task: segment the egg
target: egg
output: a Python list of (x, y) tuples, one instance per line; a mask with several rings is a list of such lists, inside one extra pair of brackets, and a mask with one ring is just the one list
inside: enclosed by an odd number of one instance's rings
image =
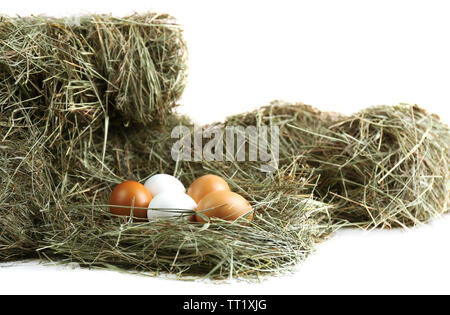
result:
[(186, 190), (183, 184), (176, 177), (166, 174), (156, 174), (151, 177), (145, 182), (145, 186), (151, 194), (154, 197), (160, 193), (166, 191), (172, 191), (185, 193)]
[(197, 203), (205, 196), (212, 192), (217, 191), (230, 191), (229, 185), (224, 179), (220, 177), (215, 175), (209, 174), (210, 175), (205, 175), (198, 178), (191, 184), (188, 190), (188, 195), (192, 197)]
[(154, 217), (158, 217), (177, 216), (183, 215), (183, 210), (195, 210), (197, 206), (196, 202), (189, 196), (186, 193), (178, 191), (165, 191), (158, 194), (153, 198), (148, 207), (147, 215), (149, 219)]
[[(248, 201), (245, 198), (238, 194), (230, 191), (223, 190), (219, 191), (211, 192), (200, 200), (196, 209), (197, 213), (201, 212), (204, 215), (210, 218), (215, 217), (231, 221), (235, 220), (244, 215), (249, 220), (253, 220), (253, 215), (252, 208)], [(196, 214), (196, 222), (207, 222), (198, 214)]]
[(125, 181), (114, 188), (110, 196), (110, 212), (116, 215), (130, 216), (131, 212), (131, 208), (127, 208), (117, 207), (118, 206), (144, 208), (146, 209), (133, 209), (133, 216), (139, 218), (147, 218), (147, 208), (152, 200), (152, 196), (145, 186), (135, 181)]

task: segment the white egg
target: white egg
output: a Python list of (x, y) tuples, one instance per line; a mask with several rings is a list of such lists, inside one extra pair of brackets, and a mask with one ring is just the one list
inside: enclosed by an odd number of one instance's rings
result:
[(186, 192), (184, 185), (175, 177), (170, 175), (164, 174), (156, 174), (147, 180), (144, 185), (150, 192), (153, 198), (157, 195), (162, 192), (169, 191), (182, 192)]
[(148, 218), (157, 217), (178, 216), (183, 215), (183, 210), (195, 210), (197, 206), (196, 202), (188, 195), (184, 192), (170, 191), (165, 191), (158, 194), (151, 200), (147, 214)]

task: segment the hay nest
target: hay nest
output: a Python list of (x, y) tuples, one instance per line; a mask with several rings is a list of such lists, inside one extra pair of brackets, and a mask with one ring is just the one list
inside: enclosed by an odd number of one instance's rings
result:
[[(31, 122), (25, 110), (22, 118), (23, 124), (8, 125), (10, 131), (4, 138), (0, 146), (9, 148), (2, 157), (5, 182), (11, 182), (10, 188), (2, 189), (3, 200), (10, 207), (2, 209), (1, 225), (6, 228), (1, 237), (0, 260), (5, 261), (28, 257), (40, 257), (49, 261), (75, 262), (87, 267), (120, 268), (154, 273), (167, 272), (185, 276), (190, 275), (220, 279), (238, 276), (252, 278), (290, 269), (312, 252), (316, 243), (326, 238), (337, 227), (331, 224), (330, 205), (314, 199), (308, 192), (312, 183), (297, 165), (280, 168), (276, 174), (268, 175), (260, 171), (258, 162), (235, 163), (231, 162), (198, 162), (172, 161), (170, 150), (176, 139), (172, 139), (170, 131), (176, 125), (189, 125), (189, 119), (173, 115), (165, 127), (149, 128), (147, 132), (118, 126), (110, 131), (105, 151), (104, 132), (95, 132), (89, 137), (78, 138), (77, 146), (64, 148), (71, 151), (70, 164), (59, 156), (64, 152), (49, 150), (46, 146), (45, 128)], [(206, 224), (189, 222), (184, 219), (157, 219), (147, 223), (134, 222), (123, 217), (117, 217), (109, 213), (108, 201), (112, 188), (125, 179), (143, 180), (155, 173), (173, 173), (187, 185), (203, 173), (213, 173), (226, 178), (233, 190), (245, 196), (251, 203), (255, 211), (255, 220), (249, 224), (243, 221), (230, 222), (219, 220)], [(32, 139), (20, 138), (18, 132), (22, 135), (35, 135)], [(23, 148), (17, 152), (12, 143), (17, 143)], [(13, 186), (20, 186), (20, 191), (12, 194)]]
[[(243, 195), (249, 199), (255, 211), (255, 219), (249, 224), (244, 221), (229, 222), (218, 219), (208, 224), (190, 223), (183, 217), (176, 219), (155, 219), (147, 223), (135, 223), (111, 215), (106, 204), (110, 189), (98, 194), (97, 198), (89, 203), (71, 203), (67, 208), (68, 219), (61, 215), (46, 229), (41, 231), (42, 238), (39, 251), (49, 259), (67, 262), (76, 262), (89, 267), (123, 268), (153, 273), (168, 272), (183, 276), (191, 275), (219, 279), (235, 277), (253, 278), (277, 272), (290, 270), (313, 251), (315, 243), (326, 238), (334, 230), (330, 224), (329, 206), (304, 195), (290, 194), (278, 189), (256, 191), (262, 185), (273, 185), (273, 180), (267, 179), (265, 183), (254, 183), (253, 178), (241, 173), (232, 178), (233, 188), (239, 192), (248, 191)], [(224, 174), (217, 171), (219, 165), (214, 165), (215, 172), (208, 168), (209, 173)], [(186, 183), (187, 174), (179, 176)], [(49, 217), (56, 216), (54, 211)]]

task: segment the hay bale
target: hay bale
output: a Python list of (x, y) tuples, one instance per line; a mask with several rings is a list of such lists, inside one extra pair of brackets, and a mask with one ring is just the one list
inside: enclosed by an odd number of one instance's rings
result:
[(280, 127), (280, 165), (288, 165), (296, 163), (310, 172), (315, 179), (318, 187), (312, 187), (315, 196), (334, 205), (332, 216), (337, 221), (344, 220), (363, 227), (409, 227), (425, 222), (448, 211), (450, 170), (450, 129), (435, 115), (428, 113), (416, 105), (382, 106), (371, 107), (349, 116), (332, 113), (323, 112), (303, 104), (291, 104), (274, 102), (268, 106), (247, 114), (231, 117), (227, 122), (234, 123), (276, 125)]
[(331, 140), (321, 153), (313, 157), (322, 164), (318, 167), (321, 177), (318, 189), (322, 194), (328, 194), (332, 202), (336, 203), (338, 210), (333, 214), (337, 218), (344, 218), (352, 222), (372, 227), (409, 227), (425, 222), (448, 211), (450, 196), (450, 128), (441, 122), (437, 116), (428, 113), (416, 105), (400, 105), (398, 106), (377, 106), (365, 109), (354, 115), (340, 120), (329, 127), (327, 134)]
[(160, 123), (169, 115), (184, 90), (187, 67), (186, 49), (181, 30), (172, 17), (165, 14), (148, 13), (120, 18), (104, 15), (94, 15), (60, 19), (38, 16), (12, 18), (5, 16), (0, 16), (0, 77), (1, 83), (0, 104), (23, 104), (35, 109), (37, 117), (47, 121), (49, 129), (58, 134), (67, 129), (82, 132), (87, 125), (91, 128), (103, 125), (105, 114), (111, 119), (125, 124), (132, 122), (146, 125)]

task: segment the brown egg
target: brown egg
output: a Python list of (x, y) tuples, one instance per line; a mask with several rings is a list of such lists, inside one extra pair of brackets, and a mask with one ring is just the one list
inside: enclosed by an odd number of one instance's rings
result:
[[(253, 215), (252, 208), (248, 201), (239, 194), (229, 191), (214, 191), (201, 199), (197, 207), (196, 212), (200, 212), (204, 215), (210, 218), (213, 217), (217, 217), (226, 220), (232, 221), (246, 214), (246, 219), (253, 220)], [(196, 214), (196, 218), (197, 222), (207, 222), (200, 215)]]
[(197, 222), (196, 219), (196, 215), (190, 215), (192, 216), (188, 216), (187, 219), (189, 222)]
[(111, 194), (110, 199), (110, 212), (117, 215), (130, 216), (131, 208), (127, 208), (115, 207), (116, 206), (125, 206), (130, 207), (132, 206), (146, 209), (133, 209), (133, 216), (139, 218), (147, 218), (147, 208), (149, 204), (152, 199), (152, 196), (145, 186), (135, 181), (125, 181), (115, 187)]
[(217, 191), (231, 191), (226, 181), (220, 177), (215, 175), (209, 174), (210, 175), (205, 175), (198, 178), (191, 184), (188, 190), (187, 194), (198, 204), (202, 198), (212, 192)]

